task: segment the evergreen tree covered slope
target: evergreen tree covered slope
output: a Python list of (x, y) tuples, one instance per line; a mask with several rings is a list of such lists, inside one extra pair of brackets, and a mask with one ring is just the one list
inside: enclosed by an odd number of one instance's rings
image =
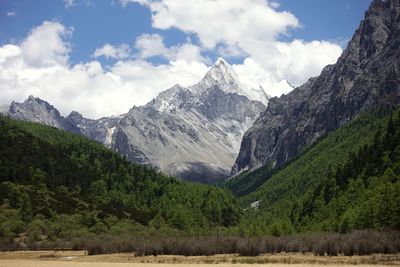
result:
[(223, 190), (208, 186), (183, 183), (142, 166), (130, 163), (116, 153), (86, 138), (43, 125), (13, 120), (0, 116), (0, 238), (12, 238), (23, 232), (27, 232), (31, 239), (52, 238), (69, 238), (83, 234), (116, 233), (137, 227), (144, 230), (144, 226), (157, 229), (175, 229), (187, 232), (205, 232), (216, 226), (228, 226), (236, 224), (240, 216), (240, 212), (230, 194)]
[[(252, 203), (258, 201), (259, 208), (254, 210), (255, 215), (258, 219), (242, 222), (242, 227), (250, 223), (254, 232), (263, 233), (281, 234), (302, 231), (346, 231), (354, 229), (387, 227), (400, 229), (400, 120), (398, 110), (388, 117), (386, 111), (376, 111), (360, 115), (354, 120), (324, 138), (311, 147), (305, 150), (302, 155), (280, 170), (272, 172), (269, 167), (265, 166), (254, 172), (247, 173), (234, 178), (225, 185), (238, 195), (246, 195), (241, 198), (242, 203), (247, 207)], [(260, 184), (257, 190), (247, 194), (249, 190)]]

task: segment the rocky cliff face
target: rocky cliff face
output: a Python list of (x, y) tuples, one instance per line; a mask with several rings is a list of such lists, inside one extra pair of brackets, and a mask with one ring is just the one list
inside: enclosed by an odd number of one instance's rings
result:
[(311, 79), (305, 84), (297, 88), (290, 93), (279, 98), (270, 99), (267, 109), (260, 116), (249, 130), (244, 135), (239, 154), (232, 169), (232, 175), (244, 170), (255, 169), (270, 162), (277, 166), (281, 166), (290, 159), (298, 156), (302, 148), (313, 143), (321, 136), (337, 128), (360, 113), (378, 105), (396, 106), (400, 105), (400, 0), (374, 0), (355, 34), (336, 64), (325, 67), (320, 76)]
[(81, 134), (80, 129), (74, 124), (60, 115), (59, 111), (47, 102), (38, 98), (32, 96), (28, 96), (30, 97), (22, 103), (12, 102), (7, 113), (8, 116), (14, 119), (16, 119), (40, 123), (68, 131), (76, 133)]
[(112, 137), (115, 130), (118, 126), (119, 122), (123, 115), (119, 116), (106, 117), (96, 120), (85, 118), (78, 112), (72, 111), (66, 118), (69, 122), (76, 126), (80, 129), (81, 133), (90, 139), (98, 142), (103, 144), (108, 147), (111, 147)]
[[(241, 84), (229, 64), (220, 58), (211, 69), (198, 84), (185, 88), (177, 85), (159, 94), (159, 96), (145, 106), (132, 108), (121, 121), (113, 137), (112, 147), (133, 161), (154, 166), (158, 168), (165, 173), (189, 180), (210, 183), (229, 176), (231, 167), (236, 157), (243, 134), (263, 110), (268, 99), (262, 89), (250, 89)], [(262, 102), (254, 100), (259, 97)]]

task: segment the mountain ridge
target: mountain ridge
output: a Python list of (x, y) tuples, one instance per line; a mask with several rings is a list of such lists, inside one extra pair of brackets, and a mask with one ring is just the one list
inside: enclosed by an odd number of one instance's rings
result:
[[(127, 156), (131, 160), (158, 167), (166, 173), (180, 177), (188, 177), (191, 169), (196, 170), (203, 169), (205, 173), (210, 173), (203, 177), (196, 175), (197, 171), (193, 171), (197, 181), (201, 179), (208, 182), (215, 182), (228, 176), (235, 157), (243, 134), (265, 107), (261, 102), (250, 100), (247, 96), (239, 95), (236, 91), (228, 92), (218, 81), (215, 85), (209, 77), (212, 72), (220, 73), (221, 68), (225, 71), (231, 69), (225, 67), (226, 63), (221, 61), (216, 63), (206, 75), (204, 79), (197, 84), (188, 88), (177, 85), (161, 93), (154, 99), (144, 106), (132, 108), (122, 120), (113, 140), (113, 147)], [(230, 79), (236, 75), (232, 73), (227, 78), (229, 84), (238, 80)], [(241, 84), (236, 84), (232, 89), (239, 90)]]
[(62, 116), (57, 109), (46, 101), (31, 95), (22, 103), (12, 102), (7, 113), (11, 118), (16, 119), (34, 122), (38, 122), (54, 127), (66, 130), (72, 132), (76, 133), (81, 134), (80, 129)]
[(383, 1), (379, 0), (374, 0), (347, 47), (335, 65), (327, 65), (318, 77), (312, 78), (302, 86), (298, 87), (288, 94), (277, 98), (271, 98), (267, 108), (244, 135), (239, 153), (231, 172), (233, 175), (246, 170), (253, 170), (267, 164), (277, 167), (283, 166), (287, 161), (297, 156), (303, 147), (312, 144), (321, 136), (339, 127), (361, 112), (378, 105), (398, 106), (400, 102), (400, 72), (399, 68), (400, 54), (399, 48), (400, 37), (400, 0)]
[[(162, 171), (167, 174), (195, 181), (214, 183), (220, 179), (228, 177), (239, 147), (242, 136), (265, 107), (264, 103), (268, 103), (268, 96), (261, 87), (257, 89), (251, 88), (241, 83), (234, 69), (224, 59), (219, 58), (199, 83), (186, 87), (177, 84), (161, 93), (145, 105), (131, 108), (127, 113), (118, 116), (106, 117), (95, 120), (86, 118), (77, 111), (73, 111), (64, 118), (53, 106), (38, 98), (31, 97), (23, 103), (13, 103), (8, 113), (11, 118), (39, 122), (68, 131), (72, 130), (115, 150), (124, 155), (131, 161), (151, 166)], [(261, 96), (260, 101), (253, 100)]]

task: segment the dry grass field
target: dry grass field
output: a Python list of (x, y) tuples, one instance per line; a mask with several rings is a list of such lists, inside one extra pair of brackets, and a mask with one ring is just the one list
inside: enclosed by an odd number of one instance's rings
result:
[(285, 266), (296, 267), (313, 266), (317, 267), (328, 266), (338, 266), (345, 267), (357, 265), (358, 266), (400, 266), (400, 255), (384, 255), (354, 256), (350, 257), (344, 256), (315, 256), (311, 254), (283, 253), (272, 255), (271, 254), (254, 257), (241, 257), (234, 255), (196, 256), (191, 257), (179, 256), (156, 256), (136, 257), (130, 253), (87, 256), (85, 251), (21, 251), (17, 252), (0, 252), (0, 267), (48, 267), (52, 266), (79, 267), (117, 267), (132, 266), (149, 267), (172, 266), (179, 265), (180, 267), (189, 266), (204, 266), (217, 265), (221, 267), (228, 266), (272, 266), (276, 267)]

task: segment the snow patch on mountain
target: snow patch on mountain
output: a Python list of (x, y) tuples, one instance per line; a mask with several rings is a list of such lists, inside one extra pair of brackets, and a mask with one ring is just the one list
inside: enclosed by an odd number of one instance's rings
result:
[(210, 88), (217, 87), (226, 93), (237, 93), (235, 94), (246, 96), (248, 99), (258, 101), (266, 105), (267, 105), (269, 97), (264, 90), (259, 84), (255, 85), (249, 86), (241, 82), (236, 72), (230, 64), (220, 57), (206, 74), (202, 80), (197, 84), (188, 87), (190, 91), (195, 94), (199, 94)]

